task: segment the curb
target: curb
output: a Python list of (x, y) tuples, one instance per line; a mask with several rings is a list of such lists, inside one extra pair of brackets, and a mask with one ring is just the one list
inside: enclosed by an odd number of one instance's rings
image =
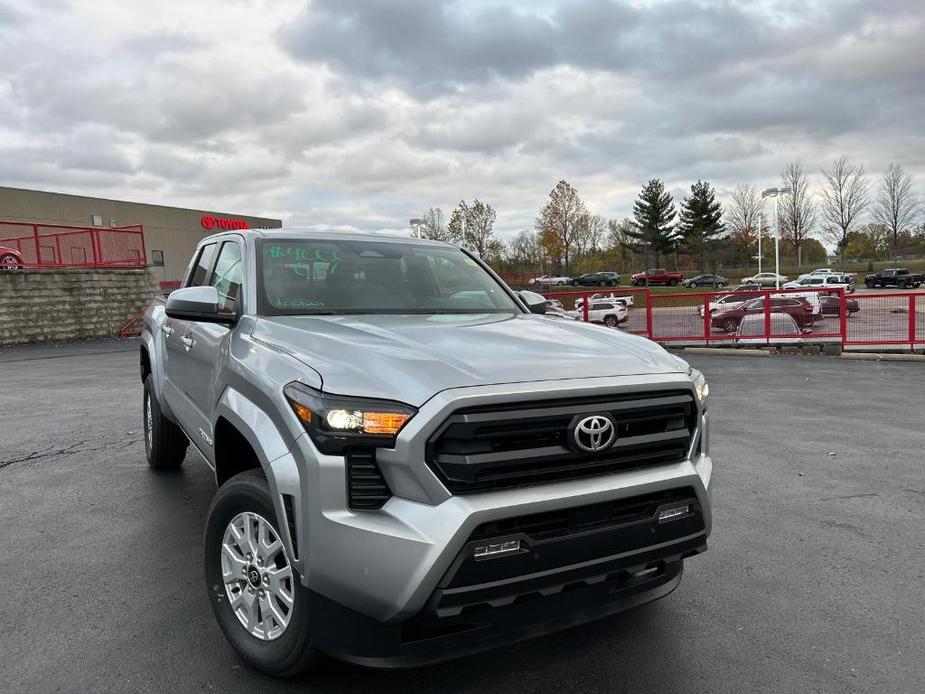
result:
[(869, 361), (886, 361), (909, 362), (920, 362), (925, 361), (925, 355), (919, 354), (885, 353), (857, 352), (843, 352), (839, 357), (843, 359)]
[(722, 354), (727, 355), (756, 356), (767, 357), (771, 354), (770, 350), (764, 349), (749, 349), (727, 348), (687, 347), (683, 349), (685, 353), (696, 354)]

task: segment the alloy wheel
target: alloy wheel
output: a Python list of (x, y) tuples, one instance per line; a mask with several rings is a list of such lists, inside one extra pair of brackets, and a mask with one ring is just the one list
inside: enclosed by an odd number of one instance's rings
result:
[(281, 636), (289, 624), (294, 602), (294, 576), (278, 533), (266, 519), (254, 512), (244, 512), (235, 516), (226, 527), (221, 548), (221, 566), (226, 595), (232, 610), (245, 630), (257, 639), (271, 641)]

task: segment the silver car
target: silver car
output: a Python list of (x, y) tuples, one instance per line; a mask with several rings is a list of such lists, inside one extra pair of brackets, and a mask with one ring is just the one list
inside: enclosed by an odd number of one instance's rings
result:
[(684, 560), (705, 550), (711, 527), (708, 385), (701, 374), (653, 342), (603, 327), (542, 317), (547, 301), (533, 293), (514, 294), (477, 256), (443, 243), (376, 236), (253, 230), (222, 233), (202, 240), (179, 289), (146, 311), (140, 355), (146, 458), (157, 471), (181, 466), (190, 443), (212, 469), (218, 489), (205, 521), (204, 552), (207, 598), (225, 635), (247, 664), (282, 677), (308, 669), (322, 652), (367, 666), (408, 666), (450, 658), (603, 617), (666, 595), (680, 583)]

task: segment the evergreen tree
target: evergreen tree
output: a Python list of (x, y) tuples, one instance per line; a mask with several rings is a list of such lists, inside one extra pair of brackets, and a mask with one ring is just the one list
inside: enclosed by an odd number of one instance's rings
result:
[(652, 179), (643, 187), (639, 196), (634, 205), (634, 229), (627, 233), (645, 253), (647, 258), (650, 251), (654, 252), (657, 265), (661, 254), (670, 252), (673, 248), (676, 239), (674, 225), (676, 210), (671, 194), (665, 190), (663, 182), (659, 179)]
[(722, 220), (723, 212), (720, 203), (716, 201), (713, 189), (708, 182), (698, 180), (691, 188), (691, 193), (682, 201), (678, 231), (686, 251), (698, 258), (700, 272), (705, 271), (704, 255), (710, 243), (726, 231)]

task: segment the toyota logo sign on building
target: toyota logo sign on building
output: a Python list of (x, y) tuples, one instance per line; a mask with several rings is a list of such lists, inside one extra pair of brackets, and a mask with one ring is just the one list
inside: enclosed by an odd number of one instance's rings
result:
[(240, 229), (249, 229), (248, 221), (228, 218), (215, 217), (211, 215), (202, 215), (200, 222), (202, 227), (207, 230), (211, 230), (217, 228), (221, 230)]

